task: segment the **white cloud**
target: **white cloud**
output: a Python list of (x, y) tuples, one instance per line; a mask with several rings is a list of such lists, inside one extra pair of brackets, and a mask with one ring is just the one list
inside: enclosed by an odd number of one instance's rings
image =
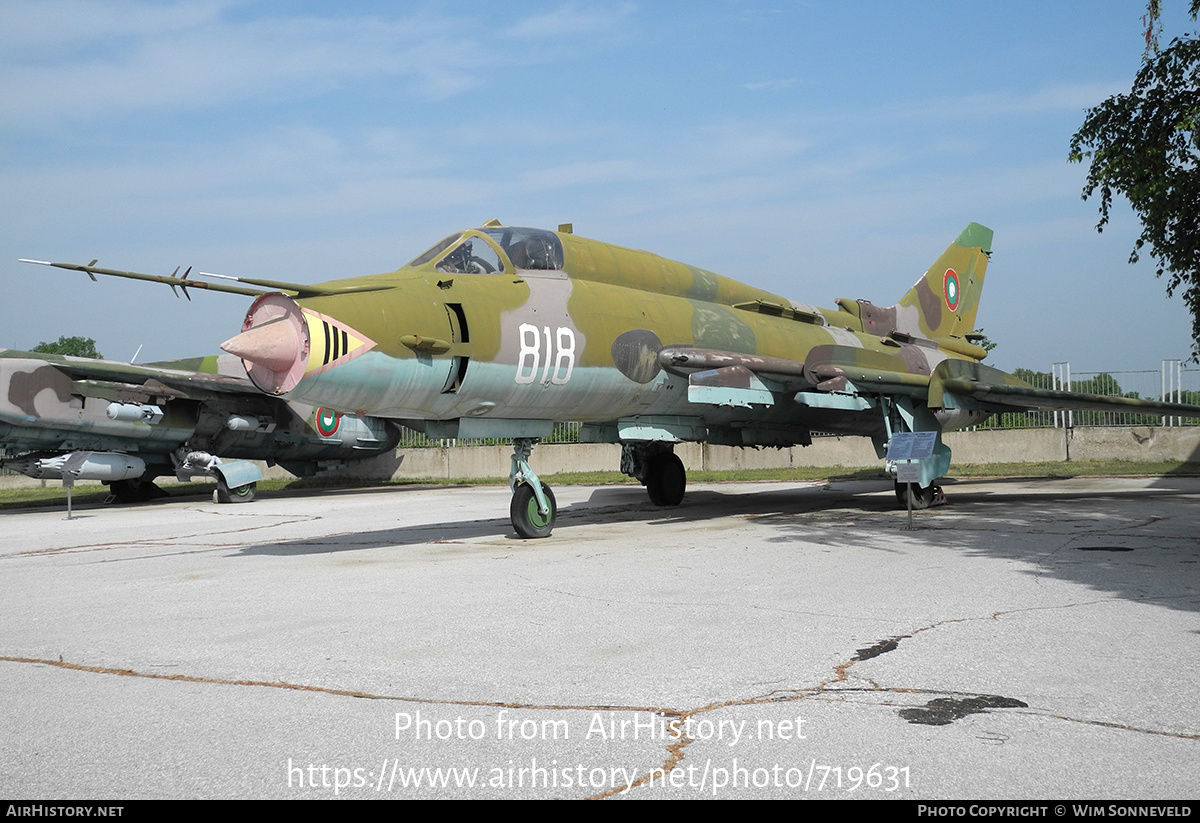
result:
[(926, 119), (953, 122), (964, 118), (1037, 115), (1053, 112), (1080, 112), (1101, 102), (1109, 96), (1128, 89), (1128, 81), (1107, 81), (1105, 82), (1052, 84), (1026, 93), (1008, 89), (974, 94), (919, 100), (900, 101), (870, 110), (869, 114), (874, 119), (889, 121)]
[(657, 176), (652, 170), (632, 160), (621, 159), (560, 163), (532, 167), (518, 173), (518, 184), (523, 190), (533, 191), (603, 184), (644, 182), (647, 178)]
[(114, 43), (115, 34), (63, 59), (10, 61), (0, 76), (0, 106), (31, 118), (112, 116), (135, 110), (168, 107), (194, 108), (281, 95), (305, 97), (326, 92), (351, 79), (372, 76), (406, 78), (411, 93), (437, 96), (455, 93), (473, 84), (469, 71), (481, 62), (471, 43), (431, 39), (423, 21), (380, 21), (368, 19), (325, 21), (309, 18), (286, 22), (262, 21), (235, 23), (203, 19), (163, 37), (161, 32), (139, 32), (129, 45)]
[(749, 82), (742, 85), (745, 89), (756, 92), (761, 91), (778, 91), (792, 86), (799, 82), (798, 78), (774, 79), (756, 82)]
[(636, 7), (631, 3), (623, 3), (611, 8), (599, 7), (593, 4), (568, 3), (549, 12), (531, 15), (505, 28), (502, 33), (504, 37), (523, 43), (531, 48), (544, 48), (557, 46), (564, 39), (576, 40), (582, 37), (590, 38), (602, 35), (611, 35), (619, 32), (624, 21), (634, 13)]
[[(6, 48), (0, 51), (0, 108), (15, 114), (8, 126), (65, 117), (76, 120), (165, 107), (204, 108), (230, 102), (313, 97), (365, 80), (393, 81), (388, 95), (438, 99), (450, 97), (489, 81), (497, 66), (561, 60), (567, 50), (600, 34), (614, 32), (633, 9), (627, 6), (600, 11), (566, 5), (553, 12), (528, 17), (495, 34), (485, 20), (450, 18), (421, 11), (398, 19), (373, 16), (234, 19), (227, 3), (169, 6), (134, 3), (100, 4), (50, 2), (20, 3), (4, 11)], [(538, 41), (514, 54), (510, 42), (514, 38)]]
[(52, 60), (55, 51), (115, 38), (168, 37), (215, 21), (230, 2), (147, 3), (141, 2), (93, 2), (89, 0), (7, 0), (0, 8), (0, 55), (17, 52)]

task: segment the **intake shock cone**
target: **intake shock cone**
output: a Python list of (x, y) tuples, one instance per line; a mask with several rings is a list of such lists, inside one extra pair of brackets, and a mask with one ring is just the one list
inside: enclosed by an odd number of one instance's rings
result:
[(274, 395), (283, 395), (295, 388), (305, 374), (309, 359), (310, 343), (307, 325), (301, 309), (291, 298), (279, 293), (269, 293), (256, 298), (246, 316), (241, 333), (220, 345), (222, 350), (241, 358), (251, 380), (263, 392)]

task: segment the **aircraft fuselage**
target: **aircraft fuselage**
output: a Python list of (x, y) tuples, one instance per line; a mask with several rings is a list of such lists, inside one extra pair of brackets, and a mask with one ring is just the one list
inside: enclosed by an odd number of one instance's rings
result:
[[(278, 356), (267, 367), (254, 362), (256, 353), (244, 351), (251, 375), (261, 389), (341, 411), (417, 421), (463, 421), (481, 436), (524, 436), (538, 429), (533, 421), (573, 421), (606, 425), (625, 419), (679, 417), (707, 430), (704, 438), (745, 445), (806, 443), (810, 431), (881, 436), (885, 424), (878, 412), (802, 407), (790, 398), (798, 388), (813, 388), (825, 378), (811, 368), (814, 352), (831, 362), (848, 353), (870, 352), (886, 366), (926, 378), (940, 361), (958, 354), (862, 331), (862, 318), (841, 308), (830, 310), (798, 303), (683, 263), (562, 233), (500, 229), (466, 231), (440, 253), (394, 272), (337, 284), (387, 286), (377, 291), (289, 298), (279, 294), (258, 298), (243, 327), (291, 325), (293, 359)], [(664, 349), (769, 357), (796, 364), (792, 374), (766, 374), (720, 392), (722, 382), (738, 382), (738, 373), (717, 374), (714, 386), (696, 386), (697, 368), (661, 360)], [(551, 268), (517, 268), (504, 243), (505, 231), (518, 231), (554, 246)], [(452, 256), (465, 245), (490, 253), (486, 260), (458, 262)], [(616, 432), (607, 437), (600, 428), (596, 439), (626, 440)]]

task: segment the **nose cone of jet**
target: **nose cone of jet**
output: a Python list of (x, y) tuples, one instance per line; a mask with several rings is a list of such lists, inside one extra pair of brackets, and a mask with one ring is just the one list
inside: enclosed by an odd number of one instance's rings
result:
[(252, 327), (221, 344), (221, 349), (250, 363), (264, 367), (274, 372), (287, 372), (293, 366), (297, 353), (303, 344), (294, 325), (288, 322), (286, 318), (279, 318), (257, 326)]
[(291, 391), (305, 375), (308, 364), (309, 348), (308, 328), (302, 311), (292, 299), (281, 294), (273, 293), (260, 296), (252, 306), (245, 319), (242, 332), (221, 345), (222, 350), (241, 358), (250, 378), (259, 389), (270, 394), (280, 395)]

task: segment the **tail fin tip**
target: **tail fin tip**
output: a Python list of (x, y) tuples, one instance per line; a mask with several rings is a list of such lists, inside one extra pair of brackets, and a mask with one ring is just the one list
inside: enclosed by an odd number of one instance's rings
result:
[(979, 247), (986, 254), (990, 255), (993, 232), (990, 228), (971, 221), (955, 241), (957, 245), (969, 248)]

